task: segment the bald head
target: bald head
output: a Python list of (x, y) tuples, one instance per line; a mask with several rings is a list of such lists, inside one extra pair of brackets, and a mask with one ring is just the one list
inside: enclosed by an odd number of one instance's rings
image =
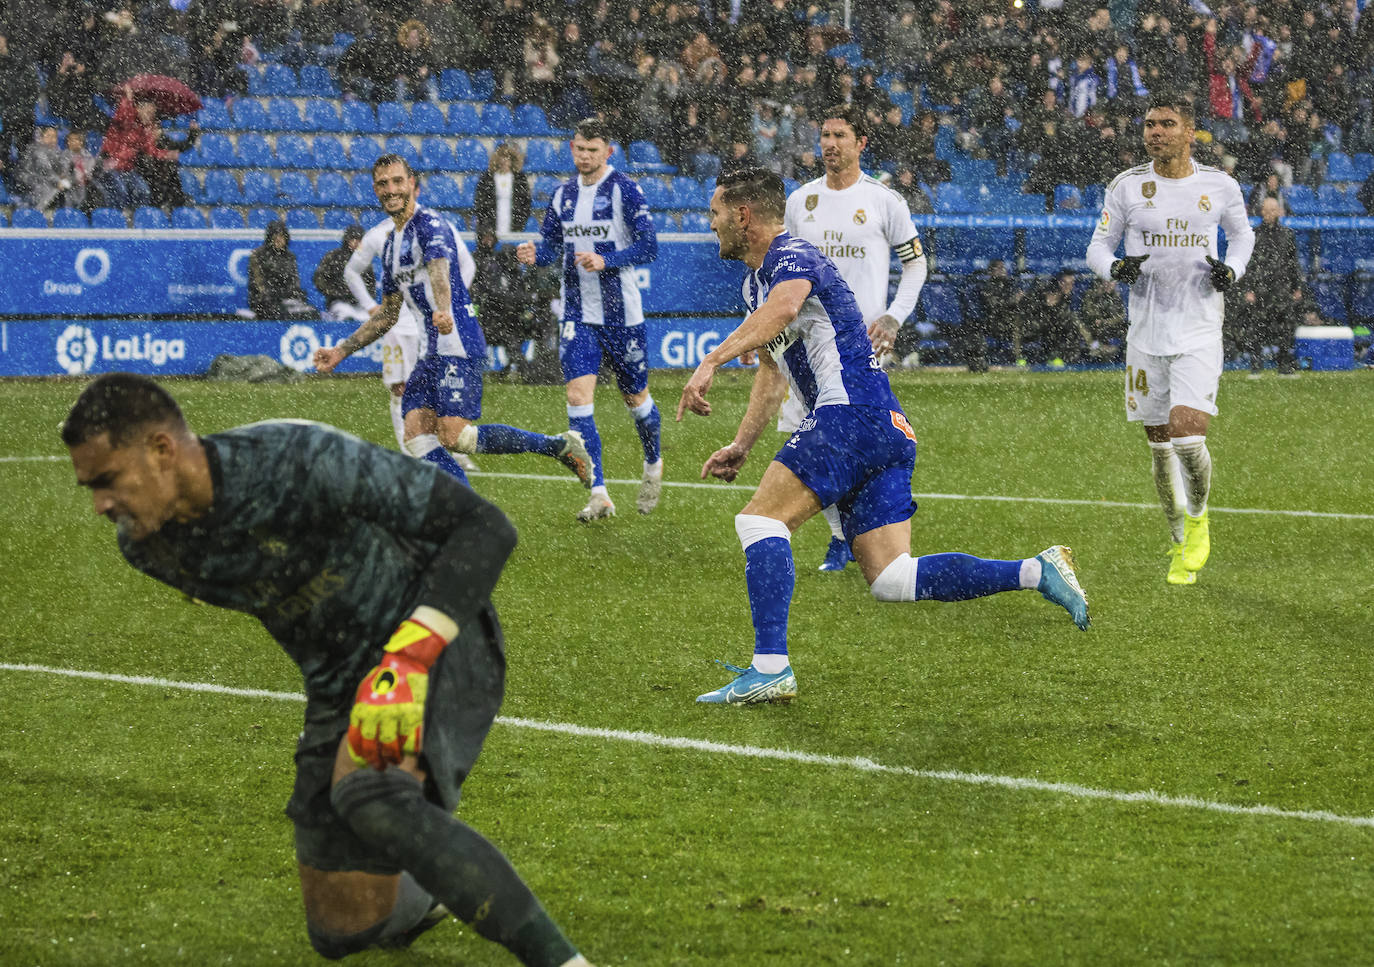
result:
[(1282, 215), (1282, 209), (1279, 199), (1271, 195), (1264, 198), (1262, 202), (1261, 211), (1261, 217), (1263, 222), (1270, 225), (1275, 224)]

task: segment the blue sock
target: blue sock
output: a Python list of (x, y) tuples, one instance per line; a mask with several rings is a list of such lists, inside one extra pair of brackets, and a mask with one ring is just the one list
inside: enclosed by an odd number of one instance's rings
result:
[(962, 553), (944, 553), (918, 557), (915, 590), (916, 600), (961, 601), (985, 596), (1005, 591), (1020, 590), (1021, 561), (986, 560)]
[(630, 409), (635, 418), (637, 431), (640, 438), (646, 463), (656, 463), (661, 457), (660, 439), (661, 415), (651, 395), (643, 403)]
[(595, 466), (593, 486), (604, 486), (604, 478), (602, 458), (602, 444), (593, 415), (593, 405), (583, 406), (568, 406), (569, 428), (578, 431), (582, 435), (586, 449)]
[(476, 453), (518, 454), (523, 453), (533, 453), (556, 457), (563, 444), (563, 440), (557, 437), (537, 433), (506, 425), (496, 424), (483, 424), (478, 426)]
[(795, 583), (795, 569), (790, 542), (780, 536), (754, 541), (745, 550), (746, 564), (745, 575), (755, 633), (755, 654), (787, 655), (788, 616)]
[(448, 451), (441, 446), (437, 446), (422, 455), (421, 459), (432, 463), (464, 484), (470, 486), (470, 482), (462, 468)]

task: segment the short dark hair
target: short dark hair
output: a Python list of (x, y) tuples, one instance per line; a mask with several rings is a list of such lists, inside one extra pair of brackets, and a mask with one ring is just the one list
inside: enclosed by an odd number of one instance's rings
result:
[(403, 156), (391, 153), (387, 153), (380, 156), (375, 160), (371, 170), (374, 178), (378, 170), (384, 167), (396, 164), (402, 165), (409, 176), (414, 177), (415, 173), (408, 162)]
[(866, 138), (869, 134), (867, 122), (864, 112), (858, 105), (851, 103), (840, 103), (827, 108), (820, 116), (818, 120), (823, 125), (826, 120), (833, 119), (841, 120), (849, 124), (855, 133), (856, 138)]
[(129, 373), (111, 373), (101, 375), (91, 382), (79, 396), (61, 427), (61, 439), (69, 449), (103, 434), (109, 434), (111, 447), (120, 447), (132, 442), (141, 431), (149, 427), (170, 425), (182, 429), (186, 428), (185, 418), (174, 398), (156, 382), (145, 376)]
[(770, 169), (755, 166), (741, 168), (721, 175), (716, 185), (722, 189), (722, 202), (729, 206), (747, 202), (759, 215), (781, 221), (785, 216), (786, 190), (781, 177)]
[(577, 121), (574, 127), (574, 136), (588, 141), (599, 139), (605, 141), (609, 144), (610, 140), (607, 127), (604, 121), (596, 117), (588, 117)]
[(1186, 93), (1173, 91), (1160, 91), (1151, 94), (1147, 102), (1146, 110), (1162, 109), (1175, 111), (1188, 125), (1195, 125), (1195, 115), (1193, 98)]

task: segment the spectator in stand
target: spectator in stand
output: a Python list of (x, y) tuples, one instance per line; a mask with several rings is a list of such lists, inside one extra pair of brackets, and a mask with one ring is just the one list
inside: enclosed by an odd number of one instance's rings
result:
[(904, 0), (890, 16), (886, 31), (886, 46), (877, 53), (883, 58), (883, 64), (886, 70), (900, 75), (909, 88), (913, 88), (918, 78), (918, 65), (924, 60), (925, 46), (924, 32), (918, 17), (915, 3)]
[(876, 167), (895, 172), (899, 165), (910, 163), (916, 157), (916, 145), (911, 128), (903, 123), (901, 106), (890, 105), (881, 123), (871, 127), (868, 149)]
[(55, 70), (49, 79), (46, 91), (50, 110), (53, 115), (66, 121), (75, 128), (88, 129), (94, 128), (104, 123), (104, 117), (95, 109), (94, 100), (95, 89), (85, 63), (79, 61), (71, 50), (64, 50)]
[(1263, 123), (1259, 130), (1253, 132), (1248, 142), (1237, 146), (1238, 166), (1242, 180), (1250, 182), (1264, 182), (1271, 174), (1276, 175), (1281, 187), (1290, 187), (1293, 183), (1293, 169), (1284, 158), (1286, 151), (1287, 132), (1277, 119), (1271, 117)]
[(562, 94), (559, 69), (561, 60), (557, 47), (557, 33), (549, 23), (541, 19), (533, 23), (523, 42), (523, 55), (524, 71), (521, 88), (524, 99), (538, 105), (548, 113), (560, 103)]
[(814, 142), (802, 145), (795, 154), (791, 170), (791, 177), (803, 184), (824, 175), (825, 171), (823, 164), (816, 154)]
[(769, 101), (761, 100), (756, 102), (751, 119), (751, 141), (754, 157), (757, 164), (768, 168), (776, 173), (781, 173), (782, 161), (777, 151), (780, 127), (777, 106)]
[(318, 319), (318, 312), (310, 305), (301, 285), (296, 257), (290, 249), (290, 233), (284, 221), (275, 220), (266, 225), (264, 242), (250, 254), (248, 288), (249, 313), (260, 320)]
[(1125, 44), (1119, 44), (1105, 65), (1106, 83), (1106, 95), (1116, 109), (1133, 117), (1143, 115), (1144, 99), (1150, 94), (1143, 82), (1138, 66)]
[(993, 340), (1010, 351), (1012, 360), (1022, 364), (1022, 321), (1021, 304), (1024, 294), (1014, 279), (1009, 276), (1006, 264), (1002, 259), (991, 259), (984, 277), (968, 276), (961, 291), (963, 323), (952, 336), (960, 357), (972, 372), (987, 371), (989, 340)]
[(16, 181), (25, 203), (41, 212), (72, 204), (69, 195), (74, 185), (74, 175), (69, 161), (59, 147), (58, 130), (52, 126), (42, 126), (36, 130), (35, 139), (25, 149), (20, 158)]
[(86, 132), (74, 129), (67, 133), (64, 155), (71, 168), (73, 183), (67, 194), (67, 203), (87, 213), (104, 203), (103, 196), (96, 181), (99, 161), (88, 149), (86, 141)]
[(21, 153), (33, 141), (35, 130), (34, 110), (40, 91), (36, 68), (17, 52), (11, 50), (6, 31), (0, 26), (0, 176), (11, 180), (11, 153)]
[(504, 374), (523, 371), (525, 360), (522, 347), (526, 340), (536, 340), (536, 352), (545, 347), (539, 344), (553, 321), (546, 301), (541, 299), (535, 269), (527, 269), (520, 264), (514, 246), (498, 246), (496, 235), (487, 228), (478, 228), (473, 256), (476, 267), (471, 295), (488, 346), (493, 350), (502, 349), (505, 357)]
[(1277, 172), (1271, 170), (1262, 182), (1255, 186), (1247, 203), (1247, 212), (1253, 216), (1261, 216), (1265, 199), (1273, 198), (1280, 204), (1281, 214), (1289, 214), (1287, 203), (1282, 194), (1283, 185)]
[(1052, 204), (1055, 187), (1061, 184), (1086, 184), (1090, 178), (1096, 178), (1096, 169), (1088, 171), (1087, 166), (1080, 164), (1080, 139), (1069, 118), (1063, 123), (1052, 119), (1041, 120), (1039, 132), (1031, 132), (1026, 142), (1037, 156), (1022, 190), (1026, 193), (1045, 194), (1048, 205)]
[(359, 37), (345, 50), (336, 67), (338, 82), (346, 100), (364, 100), (374, 104), (391, 96), (396, 75), (388, 71), (394, 41), (381, 31), (372, 35)]
[(964, 141), (966, 150), (981, 151), (996, 162), (996, 173), (1000, 177), (1005, 175), (1014, 134), (1006, 122), (1015, 118), (1015, 102), (1007, 92), (1002, 77), (994, 75), (982, 86), (970, 90), (964, 99), (966, 127)]
[(714, 177), (718, 173), (720, 165), (719, 146), (712, 128), (702, 116), (702, 112), (697, 100), (685, 100), (681, 118), (669, 141), (669, 161), (687, 175), (698, 178)]
[[(898, 163), (893, 177), (887, 185), (902, 196), (913, 214), (934, 214), (932, 201), (918, 180), (911, 166), (906, 163)], [(927, 244), (927, 249), (933, 249), (933, 244)]]
[(1116, 283), (1106, 280), (1097, 279), (1089, 290), (1083, 295), (1078, 315), (1079, 326), (1088, 345), (1088, 359), (1095, 362), (1118, 362), (1122, 360), (1127, 329), (1123, 303)]
[(474, 193), (473, 214), (475, 231), (480, 234), (484, 232), (499, 236), (523, 231), (533, 208), (529, 183), (523, 171), (524, 158), (517, 144), (507, 140), (496, 146), (490, 155), (488, 169), (478, 179)]
[(936, 137), (938, 130), (938, 116), (932, 111), (921, 111), (909, 128), (911, 156), (907, 159), (911, 165), (918, 181), (932, 185), (950, 181), (952, 173), (948, 162), (938, 157), (936, 153)]
[(1094, 64), (1091, 55), (1084, 53), (1075, 57), (1073, 69), (1067, 77), (1067, 105), (1071, 113), (1076, 117), (1082, 117), (1095, 107), (1102, 92), (1102, 78)]
[(450, 0), (421, 0), (419, 7), (411, 9), (413, 16), (424, 24), (431, 38), (431, 52), (436, 69), (465, 68), (471, 65), (473, 59), (471, 49), (473, 40), (477, 35), (477, 24), (474, 16), (468, 5)]
[(1306, 157), (1303, 161), (1304, 171), (1302, 181), (1306, 184), (1317, 186), (1326, 181), (1327, 160), (1332, 151), (1336, 150), (1340, 131), (1333, 132), (1319, 113), (1314, 109), (1307, 113), (1305, 130), (1300, 130), (1299, 141), (1305, 145)]
[[(345, 228), (339, 247), (331, 250), (322, 257), (312, 277), (313, 284), (324, 298), (327, 310), (335, 319), (365, 322), (370, 318), (370, 311), (360, 304), (351, 289), (345, 276), (345, 269), (365, 234), (361, 226), (354, 224)], [(375, 291), (376, 285), (375, 273), (370, 263), (360, 275), (369, 292)]]
[(1294, 233), (1280, 223), (1281, 210), (1279, 200), (1270, 198), (1262, 202), (1261, 223), (1255, 230), (1255, 247), (1240, 286), (1240, 349), (1248, 356), (1251, 376), (1256, 378), (1262, 371), (1264, 346), (1277, 346), (1277, 366), (1280, 375), (1294, 375), (1296, 371), (1294, 348), (1294, 327), (1303, 302), (1302, 271), (1297, 253)]
[(1367, 214), (1374, 214), (1374, 172), (1371, 172), (1360, 187), (1357, 193), (1357, 199), (1363, 207)]
[(420, 20), (410, 19), (400, 25), (396, 33), (395, 46), (391, 52), (391, 69), (395, 99), (399, 101), (439, 101), (438, 71), (435, 65), (428, 30)]
[(1072, 269), (1064, 268), (1054, 277), (1036, 285), (1025, 300), (1025, 317), (1022, 346), (1027, 362), (1058, 367), (1079, 361), (1085, 347), (1081, 331), (1071, 301), (1076, 275)]
[(101, 151), (102, 161), (98, 182), (108, 203), (116, 208), (127, 209), (152, 203), (149, 185), (138, 169), (138, 158), (155, 149), (156, 134), (151, 133), (156, 127), (156, 105), (150, 100), (135, 100), (127, 88), (103, 137)]
[(201, 95), (223, 98), (247, 94), (247, 76), (237, 67), (242, 47), (242, 38), (236, 21), (216, 19), (205, 23), (194, 33), (193, 42), (198, 54), (191, 65), (191, 86)]
[[(1214, 17), (1206, 22), (1203, 45), (1208, 77), (1208, 115), (1213, 136), (1227, 144), (1243, 142), (1248, 138), (1247, 117), (1257, 118), (1258, 101), (1250, 88), (1248, 78), (1253, 63), (1247, 63), (1243, 69), (1238, 69), (1236, 58), (1229, 52), (1218, 54), (1218, 24)], [(1251, 57), (1252, 62), (1258, 55), (1259, 49), (1255, 47)]]

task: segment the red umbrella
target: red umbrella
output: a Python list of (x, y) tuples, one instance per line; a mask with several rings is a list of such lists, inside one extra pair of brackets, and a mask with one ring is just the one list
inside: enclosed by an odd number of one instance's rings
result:
[(155, 102), (160, 115), (169, 116), (193, 113), (201, 108), (202, 102), (198, 95), (183, 82), (173, 77), (155, 74), (139, 74), (116, 86), (112, 92), (117, 96), (127, 87), (136, 99), (147, 99)]

